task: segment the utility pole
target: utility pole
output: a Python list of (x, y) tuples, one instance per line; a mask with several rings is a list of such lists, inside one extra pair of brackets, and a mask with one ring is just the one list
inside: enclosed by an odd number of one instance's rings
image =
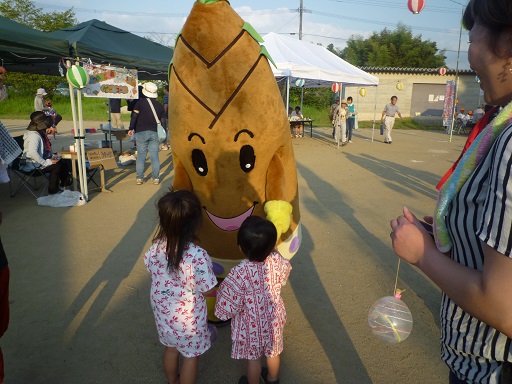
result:
[(300, 5), (299, 12), (300, 16), (299, 33), (299, 40), (302, 40), (302, 30), (303, 12), (304, 11), (303, 4), (303, 0), (300, 0)]

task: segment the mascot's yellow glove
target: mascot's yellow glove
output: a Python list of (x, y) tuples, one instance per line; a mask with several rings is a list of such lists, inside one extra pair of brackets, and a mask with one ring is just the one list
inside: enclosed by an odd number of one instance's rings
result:
[(292, 210), (292, 205), (286, 201), (278, 200), (270, 200), (265, 203), (264, 210), (267, 215), (267, 219), (272, 222), (275, 226), (277, 230), (278, 239), (280, 238), (281, 234), (285, 232), (289, 229), (290, 225), (291, 216)]

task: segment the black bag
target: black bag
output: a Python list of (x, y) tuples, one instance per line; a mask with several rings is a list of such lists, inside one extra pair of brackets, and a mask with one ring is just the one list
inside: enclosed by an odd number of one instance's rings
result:
[(383, 135), (384, 133), (384, 123), (381, 123), (380, 126), (380, 135)]

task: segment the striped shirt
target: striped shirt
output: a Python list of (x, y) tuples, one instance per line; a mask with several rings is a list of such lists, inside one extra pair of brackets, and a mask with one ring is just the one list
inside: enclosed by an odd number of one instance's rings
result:
[[(482, 271), (484, 260), (483, 242), (506, 256), (510, 258), (512, 243), (511, 229), (512, 225), (512, 179), (510, 175), (512, 168), (512, 126), (508, 126), (498, 137), (486, 155), (451, 203), (447, 218), (447, 223), (453, 242), (451, 258), (463, 265)], [(503, 361), (512, 362), (512, 354), (511, 339), (465, 312), (443, 293), (441, 309), (441, 351), (442, 359), (459, 378), (469, 383), (490, 384), (498, 384)]]

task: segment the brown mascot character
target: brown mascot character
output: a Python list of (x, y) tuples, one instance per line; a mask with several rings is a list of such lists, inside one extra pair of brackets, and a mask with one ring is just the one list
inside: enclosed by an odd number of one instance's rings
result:
[(244, 257), (237, 245), (237, 231), (245, 218), (251, 215), (265, 217), (273, 222), (278, 230), (278, 250), (289, 259), (298, 249), (301, 240), (296, 167), (285, 109), (278, 87), (271, 70), (264, 47), (260, 46), (261, 37), (234, 12), (227, 0), (197, 0), (178, 38), (169, 72), (169, 126), (173, 152), (174, 170), (173, 190), (187, 189), (195, 192), (204, 207), (204, 221), (199, 236), (200, 244), (218, 265), (216, 272), (222, 278)]

